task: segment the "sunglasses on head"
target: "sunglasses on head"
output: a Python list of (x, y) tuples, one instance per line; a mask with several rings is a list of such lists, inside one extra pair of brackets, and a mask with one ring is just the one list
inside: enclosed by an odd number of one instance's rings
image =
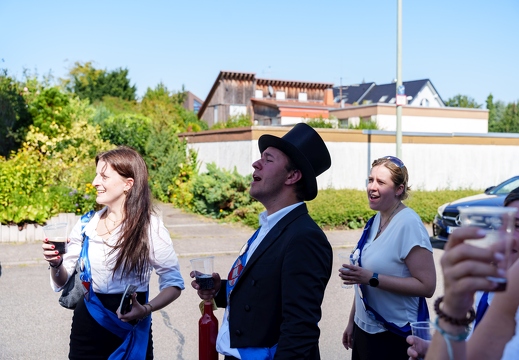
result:
[(404, 163), (399, 158), (392, 156), (386, 156), (379, 159), (386, 159), (390, 161), (398, 167), (400, 168), (404, 167)]

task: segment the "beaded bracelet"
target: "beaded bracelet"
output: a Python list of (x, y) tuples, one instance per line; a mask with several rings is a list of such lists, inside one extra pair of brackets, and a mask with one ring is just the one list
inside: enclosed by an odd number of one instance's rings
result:
[(470, 309), (468, 313), (468, 317), (466, 317), (462, 319), (457, 319), (450, 316), (443, 312), (440, 308), (440, 303), (443, 301), (444, 297), (442, 296), (438, 298), (437, 298), (434, 304), (434, 309), (439, 318), (440, 318), (453, 325), (460, 326), (467, 326), (471, 324), (475, 319), (476, 318), (476, 314), (473, 308)]

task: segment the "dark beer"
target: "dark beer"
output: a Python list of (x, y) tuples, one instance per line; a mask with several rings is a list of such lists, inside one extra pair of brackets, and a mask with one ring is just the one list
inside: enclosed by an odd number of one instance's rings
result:
[(212, 276), (208, 274), (197, 274), (196, 277), (196, 281), (202, 290), (211, 289), (214, 287), (214, 282)]
[(59, 252), (59, 254), (65, 254), (66, 252), (66, 247), (67, 239), (65, 238), (52, 238), (54, 239), (49, 239), (49, 242), (55, 246), (55, 250)]

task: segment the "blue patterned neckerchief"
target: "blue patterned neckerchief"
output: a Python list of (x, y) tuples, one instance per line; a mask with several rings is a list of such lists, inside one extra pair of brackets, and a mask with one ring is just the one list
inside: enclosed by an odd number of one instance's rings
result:
[(226, 287), (227, 300), (228, 306), (230, 302), (230, 295), (235, 286), (238, 281), (241, 274), (246, 263), (247, 255), (249, 249), (251, 245), (257, 237), (261, 228), (260, 226), (256, 231), (243, 247), (241, 249), (238, 257), (234, 263), (228, 275), (227, 288)]

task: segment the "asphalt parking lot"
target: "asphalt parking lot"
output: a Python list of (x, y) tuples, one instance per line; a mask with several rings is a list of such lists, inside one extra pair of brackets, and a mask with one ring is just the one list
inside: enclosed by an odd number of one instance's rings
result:
[[(60, 307), (58, 303), (59, 293), (55, 293), (50, 289), (47, 266), (41, 255), (41, 243), (0, 243), (0, 262), (2, 266), (2, 275), (0, 279), (0, 352), (0, 358), (5, 360), (32, 359), (67, 359), (72, 311)], [(225, 274), (234, 262), (240, 248), (253, 232), (248, 228), (238, 225), (220, 224), (202, 217), (185, 213), (163, 204), (160, 208), (165, 225), (170, 231), (179, 260), (186, 287), (179, 299), (167, 307), (153, 314), (154, 359), (198, 360), (198, 321), (200, 314), (198, 307), (200, 300), (190, 285), (190, 259), (203, 255), (215, 254), (215, 270)], [(341, 288), (339, 277), (335, 270), (326, 291), (322, 308), (323, 314), (320, 324), (321, 332), (320, 345), (322, 358), (329, 360), (350, 359), (350, 353), (342, 347), (341, 338), (352, 303), (353, 290)], [(335, 254), (352, 249), (360, 236), (361, 230), (333, 230), (326, 232)], [(432, 244), (435, 248), (433, 252), (438, 271), (442, 244)], [(150, 284), (151, 298), (158, 292), (157, 279), (154, 275)], [(442, 279), (438, 276), (437, 294), (441, 293)], [(339, 269), (338, 256), (334, 256), (334, 269)], [(214, 313), (220, 321), (224, 310), (218, 310)], [(428, 301), (431, 312), (436, 295)]]

